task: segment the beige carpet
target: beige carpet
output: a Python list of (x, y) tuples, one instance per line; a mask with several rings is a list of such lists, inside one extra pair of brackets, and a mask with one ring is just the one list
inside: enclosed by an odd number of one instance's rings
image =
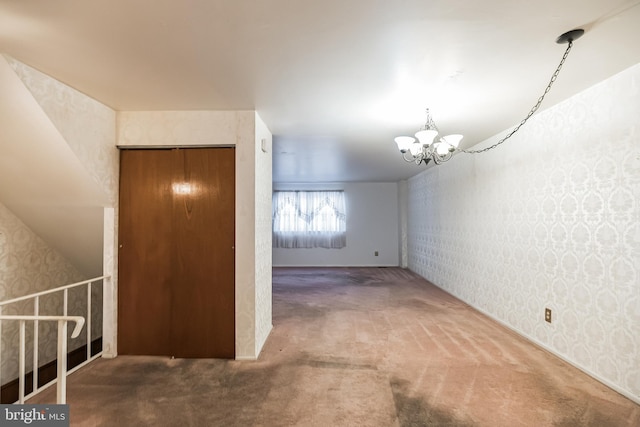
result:
[[(257, 362), (241, 362), (217, 360), (172, 360), (154, 357), (119, 357), (113, 360), (99, 360), (69, 377), (68, 390), (72, 426), (497, 426), (640, 426), (640, 406), (530, 343), (408, 271), (397, 268), (275, 268), (273, 276), (273, 331)], [(53, 390), (36, 400), (54, 402)]]

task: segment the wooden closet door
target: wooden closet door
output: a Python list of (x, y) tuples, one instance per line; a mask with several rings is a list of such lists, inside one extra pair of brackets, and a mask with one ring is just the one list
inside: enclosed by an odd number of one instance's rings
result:
[(235, 358), (235, 258), (234, 253), (235, 231), (235, 151), (231, 148), (178, 150), (175, 169), (178, 181), (185, 191), (174, 194), (174, 225), (177, 232), (174, 238), (173, 260), (174, 286), (173, 290), (171, 333), (173, 345), (173, 354), (177, 357), (204, 357)]
[(118, 353), (123, 354), (168, 355), (171, 350), (171, 341), (169, 333), (171, 323), (172, 263), (172, 242), (173, 237), (172, 214), (173, 203), (172, 186), (174, 162), (172, 150), (123, 150), (120, 156), (120, 202), (118, 272)]
[(119, 278), (119, 354), (163, 355), (181, 357), (210, 357), (235, 358), (235, 148), (191, 148), (167, 150), (124, 150), (121, 155), (121, 170)]

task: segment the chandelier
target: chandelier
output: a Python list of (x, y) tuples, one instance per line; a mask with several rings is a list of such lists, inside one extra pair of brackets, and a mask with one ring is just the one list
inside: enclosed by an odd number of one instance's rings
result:
[(410, 136), (399, 136), (394, 139), (405, 161), (419, 164), (423, 162), (427, 163), (432, 160), (435, 164), (439, 164), (450, 159), (464, 135), (459, 134), (454, 134), (435, 139), (438, 135), (439, 131), (432, 117), (428, 108), (426, 110), (426, 121), (422, 128), (415, 134), (415, 138)]
[(574, 41), (584, 34), (584, 29), (575, 29), (562, 34), (555, 40), (559, 44), (569, 43), (560, 62), (543, 93), (524, 119), (503, 138), (491, 146), (478, 150), (467, 150), (457, 148), (464, 135), (459, 134), (452, 134), (438, 138), (439, 131), (427, 107), (426, 112), (426, 122), (415, 135), (415, 138), (410, 136), (397, 136), (395, 141), (405, 161), (419, 164), (423, 163), (427, 164), (431, 161), (438, 164), (448, 161), (455, 153), (460, 152), (471, 154), (476, 154), (490, 150), (500, 145), (517, 132), (538, 109), (557, 78), (570, 52)]

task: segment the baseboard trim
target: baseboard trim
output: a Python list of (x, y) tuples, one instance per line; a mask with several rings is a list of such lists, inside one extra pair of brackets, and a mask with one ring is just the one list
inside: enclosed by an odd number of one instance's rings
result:
[(236, 355), (234, 360), (239, 361), (256, 361), (259, 357), (273, 329), (273, 325), (271, 323), (267, 332), (262, 340), (262, 342), (258, 342), (256, 347), (258, 351), (255, 356), (249, 356), (245, 355), (241, 356)]
[(341, 265), (335, 264), (336, 265), (330, 264), (317, 265), (307, 264), (279, 264), (277, 265), (273, 264), (271, 268), (334, 268), (403, 268), (398, 264), (361, 264), (363, 265), (355, 264)]
[[(19, 379), (17, 378), (2, 386), (0, 390), (0, 404), (10, 404), (18, 401), (19, 391)], [(57, 358), (38, 368), (38, 387), (41, 387), (56, 378), (57, 372)], [(67, 370), (71, 370), (86, 360), (87, 346), (86, 344), (67, 354)], [(25, 374), (25, 394), (30, 394), (33, 390), (33, 370)], [(102, 338), (97, 338), (91, 342), (91, 354), (92, 356), (98, 353), (102, 350)]]
[(257, 359), (257, 357), (253, 356), (236, 356), (235, 359), (237, 361), (256, 361)]

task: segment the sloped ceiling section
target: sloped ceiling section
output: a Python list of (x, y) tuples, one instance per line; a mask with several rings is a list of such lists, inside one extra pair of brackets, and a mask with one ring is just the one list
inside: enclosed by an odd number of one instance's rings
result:
[(88, 276), (99, 276), (102, 271), (103, 207), (107, 205), (107, 197), (85, 169), (46, 114), (10, 66), (4, 57), (0, 55), (0, 174), (0, 201), (46, 242), (59, 251), (82, 273)]

